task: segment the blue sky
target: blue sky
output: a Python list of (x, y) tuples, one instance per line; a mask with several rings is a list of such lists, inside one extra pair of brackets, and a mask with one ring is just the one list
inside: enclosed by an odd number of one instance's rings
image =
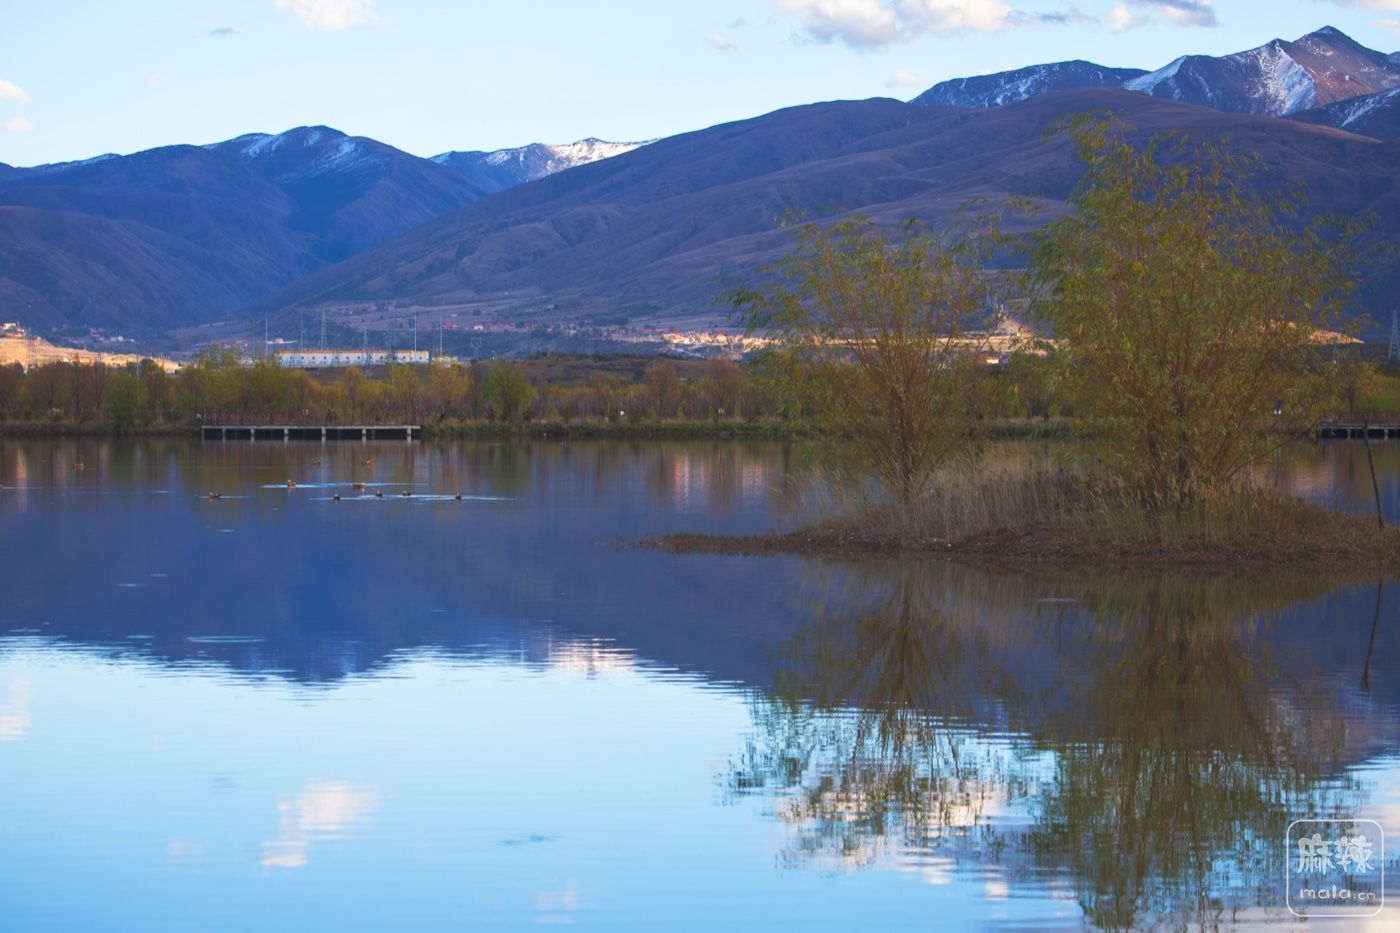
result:
[(417, 154), (599, 137), (623, 141), (659, 137), (812, 101), (877, 96), (909, 97), (941, 79), (1069, 58), (1154, 68), (1185, 52), (1232, 52), (1332, 24), (1373, 48), (1400, 49), (1400, 0), (844, 0), (645, 0), (494, 2), (463, 0), (47, 0), (7, 5), (0, 22), (0, 162), (27, 165), (182, 142), (205, 143), (245, 133), (318, 123), (381, 140)]

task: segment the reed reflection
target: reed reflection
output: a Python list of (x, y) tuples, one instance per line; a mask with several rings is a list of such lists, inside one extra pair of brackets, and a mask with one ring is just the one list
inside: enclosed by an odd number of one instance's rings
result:
[(783, 862), (861, 866), (885, 856), (912, 867), (944, 861), (1032, 886), (1068, 878), (1087, 920), (1101, 929), (1135, 929), (1162, 924), (1226, 925), (1241, 910), (1281, 908), (1282, 840), (1288, 822), (1296, 818), (1355, 816), (1368, 797), (1366, 787), (1346, 770), (1364, 754), (1348, 744), (1349, 717), (1330, 674), (1310, 664), (1308, 629), (1277, 624), (1282, 614), (1343, 584), (1319, 579), (1228, 580), (1161, 577), (1098, 580), (1007, 576), (943, 565), (909, 564), (825, 568), (809, 585), (817, 611), (779, 655), (775, 689), (755, 703), (755, 730), (726, 775), (730, 795), (764, 794), (793, 832)]

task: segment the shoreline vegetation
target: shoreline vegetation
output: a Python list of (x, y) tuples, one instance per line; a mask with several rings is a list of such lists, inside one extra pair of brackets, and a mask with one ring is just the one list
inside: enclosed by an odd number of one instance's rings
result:
[[(625, 420), (574, 420), (552, 419), (506, 422), (483, 419), (478, 420), (427, 422), (418, 426), (423, 440), (478, 439), (484, 440), (589, 439), (815, 441), (823, 438), (821, 428), (813, 423), (776, 418), (712, 420), (638, 418)], [(109, 419), (81, 421), (0, 421), (0, 437), (76, 437), (109, 438), (170, 437), (200, 438), (201, 422), (138, 424), (117, 424)], [(1058, 418), (1002, 418), (988, 420), (980, 435), (993, 440), (1067, 440), (1076, 437), (1081, 427), (1072, 419)], [(267, 424), (281, 424), (273, 417)]]
[[(506, 422), (488, 419), (432, 421), (417, 425), (416, 440), (577, 440), (600, 439), (822, 442), (840, 445), (841, 437), (829, 435), (823, 426), (810, 421), (770, 417), (759, 419), (696, 420), (643, 418), (620, 420), (568, 420), (556, 418)], [(95, 418), (79, 422), (64, 420), (0, 420), (0, 440), (7, 438), (200, 438), (202, 422), (193, 421), (120, 424), (107, 418)], [(1093, 424), (1070, 417), (1005, 417), (986, 419), (971, 436), (978, 440), (1032, 440), (1090, 442), (1100, 431)], [(1373, 411), (1357, 414), (1354, 424), (1390, 425), (1400, 421), (1400, 411), (1377, 420)], [(1316, 427), (1296, 426), (1278, 434), (1301, 442), (1318, 438)], [(266, 424), (280, 425), (274, 416)], [(383, 426), (388, 422), (368, 422)]]

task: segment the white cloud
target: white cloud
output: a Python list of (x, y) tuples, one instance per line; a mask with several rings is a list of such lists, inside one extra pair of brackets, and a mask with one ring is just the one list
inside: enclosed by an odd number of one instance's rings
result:
[(1016, 17), (1011, 9), (999, 0), (900, 0), (899, 7), (903, 19), (929, 33), (943, 33), (964, 31), (985, 32), (1002, 30), (1015, 25)]
[(235, 37), (241, 35), (241, 31), (235, 27), (231, 26), (222, 26), (211, 29), (209, 35), (216, 38), (231, 37)]
[(1126, 29), (1144, 25), (1157, 16), (1178, 27), (1197, 27), (1210, 28), (1218, 25), (1212, 0), (1127, 0), (1127, 4), (1142, 11), (1136, 15), (1121, 2), (1117, 3), (1110, 13), (1110, 24), (1114, 31), (1120, 32)]
[(147, 76), (146, 82), (148, 87), (154, 89), (166, 81), (167, 77), (166, 73), (153, 73)]
[(4, 80), (0, 80), (0, 101), (9, 101), (23, 103), (29, 101), (29, 95), (27, 91), (21, 87), (9, 81)]
[(1102, 22), (1096, 17), (1085, 13), (1076, 6), (1072, 4), (1067, 8), (1059, 12), (1038, 13), (1032, 14), (1015, 11), (1011, 14), (1012, 19), (1025, 23), (1048, 25), (1072, 25), (1099, 26)]
[[(1110, 10), (1107, 17), (1108, 26), (1115, 33), (1144, 26), (1159, 19), (1172, 26), (1210, 28), (1218, 25), (1212, 0), (1118, 0)], [(1400, 2), (1400, 0), (1369, 0), (1369, 2)]]
[[(1380, 12), (1400, 12), (1400, 0), (1331, 0), (1336, 5), (1345, 7), (1365, 9)], [(1400, 35), (1400, 19), (1379, 19), (1372, 23), (1378, 27)]]
[(895, 10), (877, 0), (774, 0), (779, 13), (801, 17), (805, 38), (824, 44), (839, 40), (852, 48), (871, 49), (906, 41), (911, 37), (902, 30)]
[(886, 87), (922, 87), (925, 82), (919, 75), (908, 71), (896, 71), (886, 83)]
[(735, 47), (734, 43), (730, 40), (721, 36), (710, 35), (705, 37), (705, 41), (714, 49), (720, 51), (733, 51)]
[[(1002, 0), (773, 0), (778, 13), (801, 18), (800, 40), (822, 43), (840, 42), (857, 50), (869, 50), (911, 41), (927, 34), (956, 34), (972, 32), (994, 32), (1039, 25), (1092, 24), (1098, 22), (1072, 5), (1061, 11), (1032, 13), (1014, 9)], [(1157, 0), (1174, 4), (1194, 4), (1205, 0)]]
[(34, 131), (35, 125), (28, 119), (22, 116), (18, 116), (11, 119), (4, 124), (4, 128), (11, 133), (29, 133)]
[(275, 0), (278, 10), (294, 13), (307, 28), (322, 31), (340, 31), (350, 27), (377, 22), (378, 16), (373, 7), (373, 0)]

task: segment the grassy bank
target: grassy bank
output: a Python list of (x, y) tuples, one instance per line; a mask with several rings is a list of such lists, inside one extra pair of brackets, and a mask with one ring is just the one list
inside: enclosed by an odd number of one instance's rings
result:
[[(813, 431), (803, 424), (764, 419), (756, 421), (718, 421), (659, 420), (573, 422), (548, 420), (521, 422), (475, 421), (428, 422), (422, 425), (421, 438), (439, 440), (455, 438), (485, 440), (514, 439), (602, 439), (611, 438), (644, 439), (790, 440), (814, 437)], [(120, 425), (108, 421), (90, 420), (81, 422), (59, 421), (23, 421), (0, 423), (0, 437), (200, 437), (200, 426), (198, 422)]]
[[(548, 419), (507, 422), (492, 420), (425, 420), (422, 424), (422, 437), (434, 439), (478, 439), (531, 438), (600, 439), (613, 438), (670, 440), (675, 439), (802, 440), (819, 438), (820, 433), (811, 423), (774, 418), (746, 420), (653, 419), (585, 420)], [(199, 422), (132, 424), (117, 424), (109, 420), (22, 420), (0, 422), (0, 436), (25, 437), (199, 437)], [(987, 434), (997, 439), (1063, 439), (1075, 436), (1077, 428), (1069, 419), (999, 419), (986, 424)]]
[(692, 439), (747, 440), (785, 440), (812, 437), (812, 431), (802, 424), (771, 419), (748, 421), (639, 420), (599, 421), (538, 420), (525, 422), (473, 421), (442, 422), (423, 425), (423, 437), (431, 439), (496, 439), (513, 438), (536, 439), (645, 439), (668, 440)]
[[(486, 421), (447, 422), (424, 425), (424, 436), (437, 438), (450, 437), (484, 438), (523, 437), (666, 439), (742, 439), (805, 440), (822, 438), (820, 430), (810, 422), (764, 418), (750, 421), (726, 420), (650, 419), (608, 421), (604, 420), (583, 421), (541, 420), (519, 423), (506, 423)], [(989, 436), (999, 439), (1064, 439), (1074, 436), (1075, 426), (1067, 419), (999, 419), (986, 425)]]
[(1165, 567), (1256, 570), (1270, 569), (1400, 571), (1400, 528), (1378, 528), (1375, 519), (1330, 510), (1259, 485), (1245, 484), (1184, 507), (1152, 509), (1115, 487), (1073, 468), (1016, 466), (944, 475), (930, 493), (911, 506), (854, 505), (794, 531), (737, 537), (687, 534), (649, 538), (642, 544), (677, 553), (780, 554), (851, 556), (903, 553), (1008, 567)]
[(107, 420), (63, 421), (22, 420), (18, 421), (0, 422), (0, 438), (49, 437), (115, 438), (120, 437), (199, 437), (199, 426), (194, 423), (164, 423), (140, 425), (119, 425)]

